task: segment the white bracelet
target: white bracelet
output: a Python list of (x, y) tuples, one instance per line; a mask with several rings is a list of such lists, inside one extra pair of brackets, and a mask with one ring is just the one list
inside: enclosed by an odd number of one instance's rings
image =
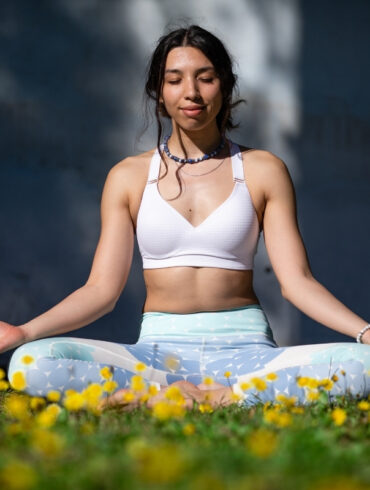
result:
[(360, 343), (364, 343), (362, 341), (362, 337), (365, 332), (370, 329), (370, 324), (367, 325), (361, 330), (360, 331), (357, 335), (356, 340), (356, 342)]

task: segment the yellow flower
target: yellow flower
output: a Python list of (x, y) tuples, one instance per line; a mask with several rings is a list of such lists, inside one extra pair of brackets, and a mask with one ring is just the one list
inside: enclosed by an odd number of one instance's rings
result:
[(278, 444), (278, 437), (276, 433), (268, 429), (264, 428), (260, 428), (255, 430), (247, 437), (246, 441), (246, 445), (250, 452), (257, 456), (261, 458), (266, 458), (276, 451)]
[(337, 382), (339, 378), (338, 377), (337, 375), (333, 374), (331, 378), (333, 382)]
[(307, 384), (308, 388), (313, 389), (314, 389), (318, 388), (320, 381), (314, 378), (308, 378), (308, 382)]
[(61, 453), (65, 446), (65, 440), (59, 433), (48, 431), (50, 430), (39, 428), (35, 428), (32, 434), (32, 437), (30, 441), (30, 445), (37, 451), (48, 458), (57, 456)]
[(276, 373), (272, 372), (266, 375), (266, 379), (269, 381), (273, 381), (277, 379), (278, 379), (278, 377)]
[(213, 384), (214, 382), (213, 378), (209, 376), (205, 376), (202, 381), (204, 384), (209, 386)]
[(250, 383), (246, 382), (241, 382), (240, 384), (240, 388), (244, 391), (245, 391), (251, 388), (252, 385)]
[(39, 427), (48, 428), (54, 425), (61, 411), (61, 410), (60, 406), (55, 403), (52, 403), (39, 413), (37, 415), (35, 419), (36, 423)]
[(329, 391), (333, 388), (334, 384), (334, 381), (328, 378), (324, 378), (324, 379), (319, 380), (318, 385), (319, 387), (323, 387), (325, 390)]
[(68, 397), (69, 396), (77, 393), (77, 391), (73, 389), (68, 389), (64, 392), (66, 394), (64, 395)]
[(177, 402), (183, 402), (184, 400), (184, 398), (181, 391), (179, 387), (175, 385), (176, 386), (171, 386), (167, 389), (165, 393), (165, 397), (170, 400)]
[(25, 355), (21, 358), (21, 362), (26, 365), (28, 365), (34, 362), (34, 358), (30, 355)]
[(346, 411), (345, 410), (338, 407), (332, 411), (331, 416), (335, 424), (335, 425), (339, 426), (343, 424), (347, 417)]
[(145, 390), (146, 386), (146, 385), (142, 376), (138, 375), (133, 375), (135, 376), (132, 376), (130, 384), (131, 389), (135, 391), (141, 391)]
[(180, 365), (180, 360), (174, 356), (172, 355), (165, 357), (164, 363), (167, 368), (172, 371), (176, 371), (179, 369)]
[(9, 387), (9, 383), (7, 381), (1, 380), (0, 381), (0, 391), (6, 391)]
[(13, 374), (13, 375), (10, 383), (12, 388), (16, 390), (24, 390), (27, 385), (24, 373), (22, 371), (18, 371)]
[(264, 413), (264, 420), (269, 423), (273, 424), (279, 427), (286, 427), (292, 424), (292, 418), (290, 414), (285, 412), (279, 413), (278, 411), (271, 409), (267, 409)]
[(18, 460), (14, 461), (8, 462), (1, 472), (0, 480), (2, 488), (9, 490), (28, 490), (34, 488), (37, 482), (38, 477), (36, 472), (30, 464)]
[(143, 403), (144, 403), (149, 400), (150, 396), (148, 393), (144, 393), (144, 394), (140, 396), (139, 401)]
[(303, 387), (308, 386), (309, 378), (307, 377), (297, 377), (296, 380), (296, 382), (299, 387)]
[(61, 397), (61, 393), (60, 392), (55, 390), (52, 390), (47, 393), (47, 400), (53, 402), (57, 402), (59, 401)]
[(367, 411), (370, 410), (370, 404), (369, 402), (365, 400), (362, 400), (358, 402), (357, 406), (359, 410)]
[(224, 377), (229, 378), (231, 375), (232, 374), (231, 371), (227, 371), (225, 372), (224, 373)]
[(111, 370), (108, 366), (106, 366), (101, 369), (100, 370), (100, 374), (102, 378), (106, 380), (110, 380), (113, 376), (113, 374)]
[(13, 394), (5, 398), (4, 407), (6, 413), (11, 417), (20, 420), (28, 419), (30, 415), (29, 410), (29, 398), (23, 395)]
[(191, 435), (195, 433), (196, 429), (195, 425), (191, 423), (187, 423), (183, 428), (182, 432), (183, 432), (184, 435)]
[(80, 393), (74, 393), (64, 398), (63, 404), (64, 406), (68, 411), (77, 411), (83, 408), (84, 408), (86, 402), (82, 394)]
[(267, 387), (267, 383), (262, 379), (258, 377), (255, 377), (251, 379), (251, 381), (252, 385), (259, 391), (264, 391)]
[(144, 371), (145, 371), (147, 367), (144, 363), (140, 362), (136, 364), (135, 369), (135, 370), (139, 372)]
[(198, 408), (201, 413), (212, 413), (214, 411), (212, 407), (209, 403), (201, 403)]
[(30, 400), (30, 406), (32, 410), (39, 410), (39, 409), (44, 407), (46, 403), (46, 401), (44, 398), (40, 397), (32, 397)]
[(110, 381), (106, 381), (103, 385), (103, 390), (109, 393), (111, 393), (118, 387), (118, 383), (116, 381), (108, 380)]
[(134, 393), (130, 392), (126, 392), (125, 394), (124, 392), (122, 399), (127, 402), (129, 403), (136, 399), (136, 397)]
[(185, 408), (180, 404), (171, 402), (170, 400), (161, 400), (154, 404), (152, 408), (152, 415), (157, 418), (161, 420), (166, 420), (172, 417), (183, 417), (185, 414)]
[(317, 391), (310, 391), (308, 392), (307, 392), (305, 396), (306, 396), (306, 400), (310, 401), (314, 401), (318, 400), (319, 396), (319, 392)]
[(243, 398), (240, 394), (234, 393), (231, 394), (231, 399), (233, 403), (237, 403), (243, 399)]
[(1, 368), (0, 369), (0, 380), (4, 379), (6, 375), (5, 371)]
[(149, 395), (154, 396), (159, 392), (158, 387), (154, 385), (151, 385), (148, 387), (148, 391)]
[(296, 396), (288, 397), (281, 393), (279, 394), (277, 394), (275, 398), (278, 402), (282, 403), (285, 407), (289, 408), (294, 406), (297, 401), (297, 397)]
[(297, 414), (304, 414), (304, 408), (300, 406), (295, 406), (291, 408), (291, 412)]

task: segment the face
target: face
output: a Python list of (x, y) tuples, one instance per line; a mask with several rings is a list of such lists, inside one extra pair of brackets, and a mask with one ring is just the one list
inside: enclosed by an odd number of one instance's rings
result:
[(216, 117), (222, 107), (222, 96), (219, 79), (211, 62), (199, 49), (191, 47), (178, 47), (171, 50), (167, 56), (161, 101), (164, 105), (173, 123), (186, 130), (198, 130), (213, 125), (217, 126)]

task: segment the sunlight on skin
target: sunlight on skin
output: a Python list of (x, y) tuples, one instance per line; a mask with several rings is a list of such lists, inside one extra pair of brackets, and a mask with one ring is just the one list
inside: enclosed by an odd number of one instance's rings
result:
[[(232, 391), (230, 388), (215, 382), (211, 385), (206, 385), (202, 383), (197, 386), (187, 381), (177, 381), (168, 386), (162, 386), (159, 392), (148, 400), (147, 405), (150, 408), (159, 401), (165, 399), (166, 392), (169, 386), (179, 386), (185, 399), (185, 408), (192, 409), (194, 401), (201, 403), (208, 401), (213, 407), (230, 405), (233, 401), (231, 397)], [(130, 392), (130, 389), (120, 389), (112, 395), (103, 399), (99, 405), (99, 409), (102, 409), (122, 405), (123, 410), (132, 410), (141, 404), (137, 399), (130, 402), (124, 401), (123, 398), (124, 394)]]

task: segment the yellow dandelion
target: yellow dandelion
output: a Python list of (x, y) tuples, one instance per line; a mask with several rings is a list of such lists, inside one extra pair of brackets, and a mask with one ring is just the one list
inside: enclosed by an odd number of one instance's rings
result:
[(160, 420), (165, 420), (169, 419), (172, 415), (172, 408), (171, 404), (167, 401), (163, 400), (164, 401), (159, 401), (153, 405), (152, 410), (152, 415)]
[(255, 377), (251, 379), (252, 386), (253, 385), (258, 391), (262, 391), (266, 390), (267, 387), (267, 383), (262, 379), (258, 377)]
[(68, 411), (77, 411), (82, 409), (85, 405), (85, 400), (82, 394), (80, 393), (74, 393), (64, 398), (63, 404), (64, 406)]
[(34, 358), (30, 355), (25, 355), (21, 358), (21, 362), (26, 365), (32, 364), (34, 362)]
[(66, 444), (64, 437), (57, 433), (48, 430), (43, 428), (37, 428), (32, 432), (32, 437), (30, 441), (30, 445), (38, 452), (44, 456), (50, 458), (58, 456), (63, 450)]
[(264, 377), (269, 381), (274, 381), (274, 380), (278, 379), (278, 375), (276, 373), (272, 372), (270, 373), (269, 373)]
[(291, 408), (291, 413), (300, 414), (304, 414), (304, 408), (300, 406), (295, 406)]
[(0, 381), (0, 391), (6, 391), (9, 387), (9, 383), (7, 381), (1, 380)]
[(339, 379), (339, 377), (335, 374), (333, 374), (331, 378), (333, 382), (337, 382)]
[(57, 417), (54, 413), (49, 411), (46, 409), (38, 413), (35, 418), (35, 422), (37, 426), (44, 428), (49, 428), (53, 426), (56, 423)]
[(32, 397), (30, 400), (30, 408), (33, 410), (38, 410), (42, 408), (46, 405), (46, 401), (44, 398), (40, 397)]
[(113, 374), (111, 370), (108, 366), (106, 366), (101, 369), (100, 370), (100, 374), (102, 378), (106, 380), (110, 380), (113, 376)]
[(29, 464), (18, 460), (8, 462), (2, 469), (1, 474), (1, 478), (2, 488), (5, 488), (9, 490), (28, 490), (33, 488), (37, 485), (38, 477), (36, 470)]
[(358, 410), (366, 411), (370, 410), (370, 404), (369, 402), (365, 400), (362, 400), (357, 403)]
[(266, 458), (275, 452), (278, 446), (278, 437), (276, 433), (269, 429), (264, 428), (260, 428), (253, 431), (246, 439), (246, 445), (250, 452), (260, 458)]
[(225, 378), (229, 378), (231, 375), (232, 374), (231, 371), (226, 371), (225, 373), (224, 371), (224, 376)]
[(146, 386), (146, 385), (142, 376), (138, 375), (134, 375), (131, 379), (130, 384), (131, 389), (135, 391), (141, 391), (145, 390)]
[(308, 391), (305, 396), (307, 401), (314, 401), (318, 400), (319, 396), (319, 392), (317, 391)]
[(323, 387), (325, 390), (329, 391), (333, 388), (334, 384), (334, 382), (333, 380), (328, 378), (324, 378), (324, 379), (319, 380), (318, 385), (319, 387)]
[(47, 393), (47, 397), (46, 397), (48, 401), (54, 402), (58, 402), (59, 401), (61, 397), (61, 393), (60, 392), (55, 390), (52, 390)]
[(68, 389), (63, 393), (65, 393), (65, 397), (66, 395), (67, 397), (72, 395), (78, 393), (76, 390), (72, 389)]
[(195, 433), (196, 429), (195, 425), (191, 423), (188, 423), (183, 427), (182, 431), (184, 435), (191, 435)]
[(306, 377), (297, 377), (296, 380), (296, 382), (299, 387), (303, 387), (308, 386), (308, 383), (310, 378)]
[(176, 357), (172, 355), (169, 355), (168, 357), (167, 355), (164, 361), (164, 364), (167, 368), (168, 369), (172, 371), (176, 371), (179, 369), (180, 365), (180, 360)]
[(106, 392), (111, 393), (118, 387), (118, 383), (116, 381), (108, 380), (110, 381), (106, 381), (103, 385), (103, 390)]
[(184, 401), (184, 398), (182, 393), (179, 387), (175, 385), (174, 386), (170, 386), (166, 391), (165, 393), (165, 397), (170, 400), (177, 402), (181, 402)]
[(0, 368), (0, 380), (4, 379), (6, 377), (6, 373), (5, 373), (4, 369)]
[(233, 403), (237, 403), (241, 401), (242, 399), (243, 401), (243, 397), (240, 394), (236, 393), (232, 393), (231, 395), (231, 399)]
[(100, 384), (96, 383), (91, 383), (82, 391), (82, 395), (84, 396), (87, 401), (92, 401), (97, 400), (102, 396), (103, 392), (103, 388)]
[[(346, 371), (345, 370), (341, 370), (340, 372), (344, 377), (346, 375)], [(370, 369), (369, 372), (368, 374), (370, 374)]]
[(136, 399), (136, 395), (133, 393), (129, 391), (127, 392), (125, 392), (122, 397), (123, 401), (125, 401), (129, 403), (135, 400)]
[(307, 388), (314, 389), (318, 388), (320, 381), (314, 378), (308, 378)]
[(135, 369), (137, 372), (141, 372), (146, 370), (147, 366), (142, 362), (140, 362), (136, 364)]
[(139, 401), (143, 403), (144, 403), (150, 399), (150, 395), (148, 393), (144, 393), (144, 394), (140, 396)]
[(151, 385), (148, 387), (148, 391), (149, 395), (154, 396), (159, 392), (159, 391), (156, 385)]
[(204, 384), (209, 386), (213, 384), (214, 382), (213, 378), (209, 376), (205, 376), (202, 381)]
[(208, 403), (200, 403), (198, 407), (199, 411), (202, 413), (212, 413), (214, 411), (212, 406)]
[(245, 391), (251, 388), (253, 386), (250, 383), (246, 382), (241, 382), (240, 384), (240, 388), (244, 391)]
[(4, 407), (6, 414), (13, 418), (20, 420), (24, 420), (30, 417), (29, 408), (29, 398), (23, 395), (13, 394), (6, 397), (4, 403)]
[(334, 422), (334, 424), (338, 426), (342, 425), (345, 421), (347, 417), (346, 411), (345, 410), (338, 407), (334, 409), (331, 414), (332, 419)]
[(10, 384), (13, 389), (21, 391), (25, 389), (27, 385), (24, 373), (22, 371), (18, 371), (13, 374)]
[(51, 403), (46, 407), (46, 411), (51, 414), (57, 417), (61, 412), (61, 407), (56, 403)]
[(278, 394), (277, 394), (275, 398), (278, 402), (282, 403), (285, 407), (289, 408), (294, 406), (298, 399), (296, 396), (288, 397), (282, 393)]

